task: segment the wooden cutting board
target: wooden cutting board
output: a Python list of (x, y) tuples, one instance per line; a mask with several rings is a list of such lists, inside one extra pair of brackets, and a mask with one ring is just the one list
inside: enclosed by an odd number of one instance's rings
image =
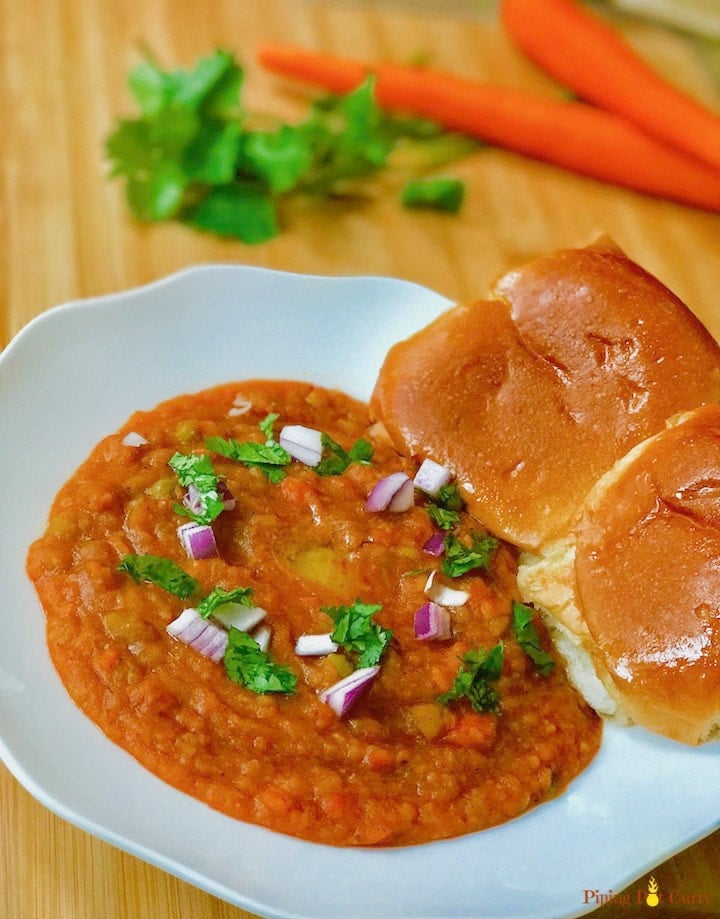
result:
[[(219, 45), (234, 51), (247, 66), (245, 97), (248, 108), (293, 118), (303, 112), (307, 100), (253, 65), (253, 50), (261, 40), (283, 40), (370, 59), (413, 60), (422, 54), (429, 64), (465, 75), (556, 94), (557, 89), (512, 49), (494, 21), (470, 13), (489, 4), (478, 1), (381, 3), (286, 0), (81, 0), (27, 0), (0, 4), (0, 97), (3, 179), (0, 189), (0, 347), (40, 311), (70, 299), (115, 291), (147, 282), (190, 264), (223, 261), (323, 274), (380, 274), (412, 279), (457, 300), (481, 296), (497, 275), (519, 261), (553, 247), (580, 245), (604, 231), (687, 301), (712, 331), (720, 337), (720, 217), (601, 185), (496, 149), (484, 148), (445, 171), (467, 180), (467, 199), (461, 216), (409, 213), (397, 205), (399, 177), (391, 174), (375, 185), (375, 198), (360, 205), (297, 202), (284, 213), (285, 232), (279, 239), (254, 248), (217, 240), (174, 225), (140, 226), (128, 216), (120, 186), (107, 180), (102, 145), (117, 115), (133, 113), (124, 79), (146, 44), (166, 66), (186, 66)], [(237, 919), (250, 916), (70, 826), (39, 805), (0, 765), (0, 917), (11, 919)], [(716, 834), (653, 870), (662, 890), (678, 890), (697, 902), (663, 907), (663, 915), (720, 914), (720, 836)], [(632, 22), (625, 27), (632, 41), (674, 80), (716, 107), (717, 91), (690, 46), (681, 36)], [(621, 910), (623, 916), (648, 914), (645, 904)], [(697, 895), (709, 895), (711, 905), (698, 908)]]

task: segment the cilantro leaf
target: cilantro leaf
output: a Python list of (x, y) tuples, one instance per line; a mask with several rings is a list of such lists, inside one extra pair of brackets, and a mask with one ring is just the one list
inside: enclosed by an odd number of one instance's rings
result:
[(450, 690), (438, 697), (438, 702), (443, 705), (447, 705), (451, 702), (467, 698), (474, 711), (500, 713), (500, 698), (497, 689), (492, 684), (500, 678), (504, 654), (504, 644), (500, 642), (489, 650), (481, 649), (471, 650), (461, 657), (462, 665)]
[(239, 167), (264, 180), (271, 191), (275, 193), (283, 193), (295, 188), (313, 161), (313, 153), (310, 133), (301, 126), (282, 125), (276, 131), (257, 131), (245, 135), (240, 154)]
[(382, 609), (381, 605), (365, 604), (358, 598), (351, 606), (321, 607), (321, 610), (330, 616), (335, 626), (331, 636), (332, 640), (347, 650), (359, 654), (358, 667), (362, 668), (373, 666), (379, 662), (388, 646), (392, 637), (392, 631), (384, 628), (372, 620), (373, 615)]
[(133, 554), (127, 554), (121, 559), (117, 570), (127, 573), (137, 582), (148, 581), (181, 598), (187, 599), (199, 590), (199, 582), (187, 573), (170, 559), (150, 554), (137, 555)]
[(220, 185), (212, 190), (197, 204), (183, 214), (183, 221), (189, 225), (201, 230), (214, 233), (222, 237), (234, 237), (247, 244), (261, 243), (278, 235), (279, 230), (275, 204), (266, 191), (256, 183), (236, 181), (232, 184)]
[(228, 642), (224, 657), (224, 664), (227, 675), (232, 680), (259, 694), (274, 693), (294, 693), (297, 686), (297, 677), (290, 668), (272, 661), (268, 653), (262, 651), (256, 641), (247, 633), (231, 627), (228, 636)]
[(440, 529), (451, 530), (458, 526), (461, 520), (460, 513), (465, 507), (465, 503), (460, 493), (457, 485), (453, 483), (441, 487), (433, 498), (426, 504), (425, 508), (430, 518)]
[(278, 444), (261, 444), (253, 442), (241, 442), (234, 439), (225, 439), (218, 436), (212, 436), (205, 439), (206, 447), (211, 451), (241, 463), (251, 468), (257, 468), (273, 483), (281, 482), (285, 475), (285, 471), (283, 467), (291, 463), (292, 458), (288, 452)]
[(543, 677), (547, 677), (554, 669), (555, 663), (551, 655), (542, 649), (539, 636), (533, 621), (534, 611), (531, 607), (513, 600), (512, 606), (513, 622), (513, 633), (519, 645), (535, 664), (538, 673)]
[(322, 432), (321, 438), (322, 446), (330, 455), (321, 460), (314, 468), (315, 472), (321, 476), (334, 476), (343, 474), (352, 463), (367, 465), (371, 462), (373, 455), (373, 448), (369, 441), (362, 439), (357, 440), (348, 452), (327, 434)]
[(200, 125), (183, 152), (181, 162), (184, 171), (191, 181), (214, 185), (224, 185), (232, 183), (235, 177), (236, 166), (241, 144), (241, 128), (238, 122), (209, 121)]
[(407, 183), (401, 192), (401, 202), (405, 207), (437, 210), (452, 213), (458, 213), (463, 201), (465, 190), (464, 184), (461, 180), (446, 178), (426, 178), (412, 180)]
[(247, 607), (252, 607), (252, 597), (254, 592), (252, 588), (238, 588), (228, 591), (220, 587), (216, 587), (195, 607), (202, 618), (207, 618), (211, 615), (219, 608), (230, 603), (237, 603)]
[(278, 413), (268, 413), (264, 419), (258, 425), (261, 431), (265, 436), (267, 445), (272, 445), (276, 443), (273, 433), (273, 428), (275, 423), (279, 417)]
[(210, 524), (224, 509), (224, 503), (219, 492), (219, 479), (215, 471), (210, 457), (206, 454), (182, 454), (177, 452), (167, 462), (176, 474), (182, 487), (192, 487), (195, 499), (194, 506), (198, 509), (192, 509), (180, 504), (173, 505), (177, 513), (187, 516), (200, 524)]
[(492, 558), (498, 547), (498, 540), (492, 536), (470, 532), (471, 546), (465, 545), (458, 537), (451, 533), (446, 534), (444, 542), (445, 554), (441, 566), (442, 573), (450, 577), (459, 577), (475, 569), (488, 569)]

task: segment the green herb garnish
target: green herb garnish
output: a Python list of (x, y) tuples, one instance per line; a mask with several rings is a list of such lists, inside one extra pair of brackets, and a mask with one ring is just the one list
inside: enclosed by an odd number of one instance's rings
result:
[(362, 668), (373, 666), (380, 661), (392, 637), (392, 631), (383, 628), (372, 620), (373, 615), (383, 609), (381, 605), (365, 604), (358, 598), (351, 606), (321, 607), (322, 611), (330, 616), (335, 626), (331, 636), (332, 640), (348, 651), (359, 654), (358, 667)]
[(448, 178), (427, 178), (413, 180), (407, 183), (401, 192), (401, 202), (405, 207), (437, 210), (455, 214), (459, 212), (464, 197), (465, 189), (464, 183), (460, 180)]
[(323, 448), (330, 454), (320, 461), (314, 468), (315, 472), (322, 476), (334, 476), (343, 474), (352, 463), (367, 465), (371, 462), (373, 455), (373, 448), (369, 441), (362, 439), (357, 440), (348, 451), (326, 434), (322, 432), (321, 439)]
[(258, 468), (272, 483), (279, 483), (286, 475), (284, 467), (292, 463), (292, 457), (273, 437), (273, 425), (279, 416), (275, 413), (269, 413), (259, 424), (260, 429), (267, 439), (263, 445), (256, 442), (241, 442), (231, 438), (227, 439), (217, 436), (211, 436), (206, 439), (205, 444), (208, 449), (221, 455), (241, 463), (251, 468)]
[(247, 633), (231, 626), (228, 635), (228, 642), (224, 657), (224, 664), (227, 675), (232, 681), (240, 684), (258, 694), (275, 693), (294, 693), (297, 686), (297, 677), (289, 667), (278, 664), (271, 659), (268, 653), (262, 651), (256, 641)]
[(215, 587), (196, 607), (197, 611), (203, 618), (207, 618), (211, 615), (219, 608), (230, 603), (236, 603), (248, 607), (252, 607), (252, 597), (254, 592), (252, 588), (239, 588), (228, 591), (220, 587)]
[[(111, 165), (111, 176), (125, 179), (126, 198), (133, 216), (145, 221), (178, 220), (198, 229), (253, 244), (269, 240), (280, 233), (280, 208), (289, 194), (300, 194), (327, 197), (357, 195), (360, 181), (387, 166), (395, 149), (410, 145), (418, 171), (466, 154), (475, 147), (469, 139), (453, 135), (454, 143), (438, 144), (446, 135), (431, 121), (387, 115), (376, 105), (373, 76), (347, 95), (327, 97), (314, 104), (306, 118), (297, 124), (270, 124), (254, 130), (240, 99), (244, 72), (229, 52), (219, 49), (188, 70), (165, 71), (149, 57), (130, 72), (129, 88), (139, 109), (138, 117), (119, 120), (106, 142), (106, 153)], [(435, 205), (448, 207), (450, 192), (431, 192)]]
[(438, 701), (442, 706), (466, 697), (474, 710), (480, 712), (489, 712), (498, 714), (500, 709), (500, 698), (496, 686), (490, 685), (499, 679), (502, 668), (504, 653), (504, 643), (500, 642), (489, 650), (481, 649), (471, 650), (461, 657), (462, 665), (450, 690), (438, 697)]
[(534, 611), (531, 607), (513, 600), (512, 607), (514, 636), (520, 646), (526, 654), (534, 663), (539, 674), (543, 677), (547, 677), (553, 670), (555, 666), (555, 662), (551, 656), (541, 648), (539, 635), (533, 622)]
[(175, 504), (174, 509), (177, 513), (187, 516), (196, 522), (202, 524), (210, 524), (224, 509), (224, 503), (219, 492), (219, 479), (213, 467), (211, 458), (206, 454), (182, 454), (178, 452), (171, 457), (168, 463), (175, 473), (181, 486), (186, 487), (193, 486), (197, 503), (199, 510), (194, 511), (184, 505)]
[(150, 554), (137, 555), (127, 554), (121, 559), (117, 570), (128, 573), (136, 582), (148, 581), (181, 598), (187, 599), (199, 590), (199, 582), (187, 573), (170, 559)]
[(268, 413), (264, 419), (258, 425), (260, 429), (266, 438), (266, 445), (274, 445), (277, 443), (274, 438), (273, 429), (275, 423), (279, 417), (279, 413)]
[(460, 513), (465, 507), (465, 503), (456, 484), (448, 484), (440, 488), (437, 493), (425, 507), (430, 518), (440, 529), (451, 530), (458, 526), (461, 520)]
[(445, 553), (441, 566), (442, 573), (450, 577), (459, 577), (475, 569), (489, 569), (492, 558), (497, 549), (499, 544), (497, 539), (491, 536), (470, 531), (471, 546), (468, 546), (452, 533), (447, 534), (444, 541)]

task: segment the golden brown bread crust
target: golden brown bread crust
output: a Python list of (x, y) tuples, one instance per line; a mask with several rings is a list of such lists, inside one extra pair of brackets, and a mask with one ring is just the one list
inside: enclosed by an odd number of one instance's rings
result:
[(720, 406), (704, 406), (641, 445), (600, 481), (592, 493), (576, 533), (575, 569), (577, 600), (602, 665), (611, 677), (626, 714), (635, 722), (689, 744), (704, 741), (720, 723)]
[(457, 474), (472, 512), (492, 531), (522, 548), (535, 550), (568, 530), (593, 482), (633, 446), (661, 429), (669, 416), (720, 399), (720, 349), (702, 325), (677, 297), (607, 240), (590, 247), (545, 255), (504, 276), (494, 290), (503, 299), (452, 308), (428, 327), (390, 350), (377, 382), (371, 404), (397, 446), (407, 453), (446, 464)]

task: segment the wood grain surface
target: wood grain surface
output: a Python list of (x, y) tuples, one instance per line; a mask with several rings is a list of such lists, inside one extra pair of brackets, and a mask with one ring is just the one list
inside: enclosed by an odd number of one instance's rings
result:
[[(362, 57), (407, 61), (423, 54), (431, 64), (460, 74), (553, 93), (558, 90), (512, 49), (492, 18), (474, 17), (471, 0), (444, 4), (294, 0), (6, 0), (0, 3), (0, 88), (2, 184), (0, 188), (0, 347), (35, 315), (60, 302), (139, 285), (196, 262), (236, 262), (311, 273), (391, 275), (411, 279), (459, 300), (481, 296), (499, 273), (529, 256), (555, 247), (581, 245), (600, 232), (608, 233), (636, 259), (676, 291), (720, 337), (720, 218), (580, 178), (488, 147), (445, 170), (467, 181), (467, 200), (460, 217), (405, 212), (396, 204), (400, 177), (390, 174), (377, 183), (373, 199), (361, 205), (299, 201), (286, 208), (283, 236), (255, 248), (222, 241), (173, 225), (140, 226), (129, 217), (119, 184), (108, 181), (102, 143), (117, 116), (133, 113), (125, 78), (146, 44), (166, 66), (186, 66), (219, 45), (234, 51), (247, 66), (245, 100), (249, 108), (295, 118), (304, 111), (307, 97), (257, 70), (252, 51), (261, 40), (284, 40)], [(5, 919), (237, 919), (250, 916), (70, 826), (41, 806), (0, 765), (0, 918)], [(720, 834), (716, 833), (653, 870), (662, 890), (710, 896), (710, 906), (685, 902), (661, 907), (662, 915), (720, 915)], [(631, 21), (624, 26), (630, 39), (677, 83), (718, 108), (717, 90), (685, 38)], [(644, 906), (603, 908), (602, 915), (649, 915)], [(588, 888), (593, 888), (592, 865), (588, 866)]]

